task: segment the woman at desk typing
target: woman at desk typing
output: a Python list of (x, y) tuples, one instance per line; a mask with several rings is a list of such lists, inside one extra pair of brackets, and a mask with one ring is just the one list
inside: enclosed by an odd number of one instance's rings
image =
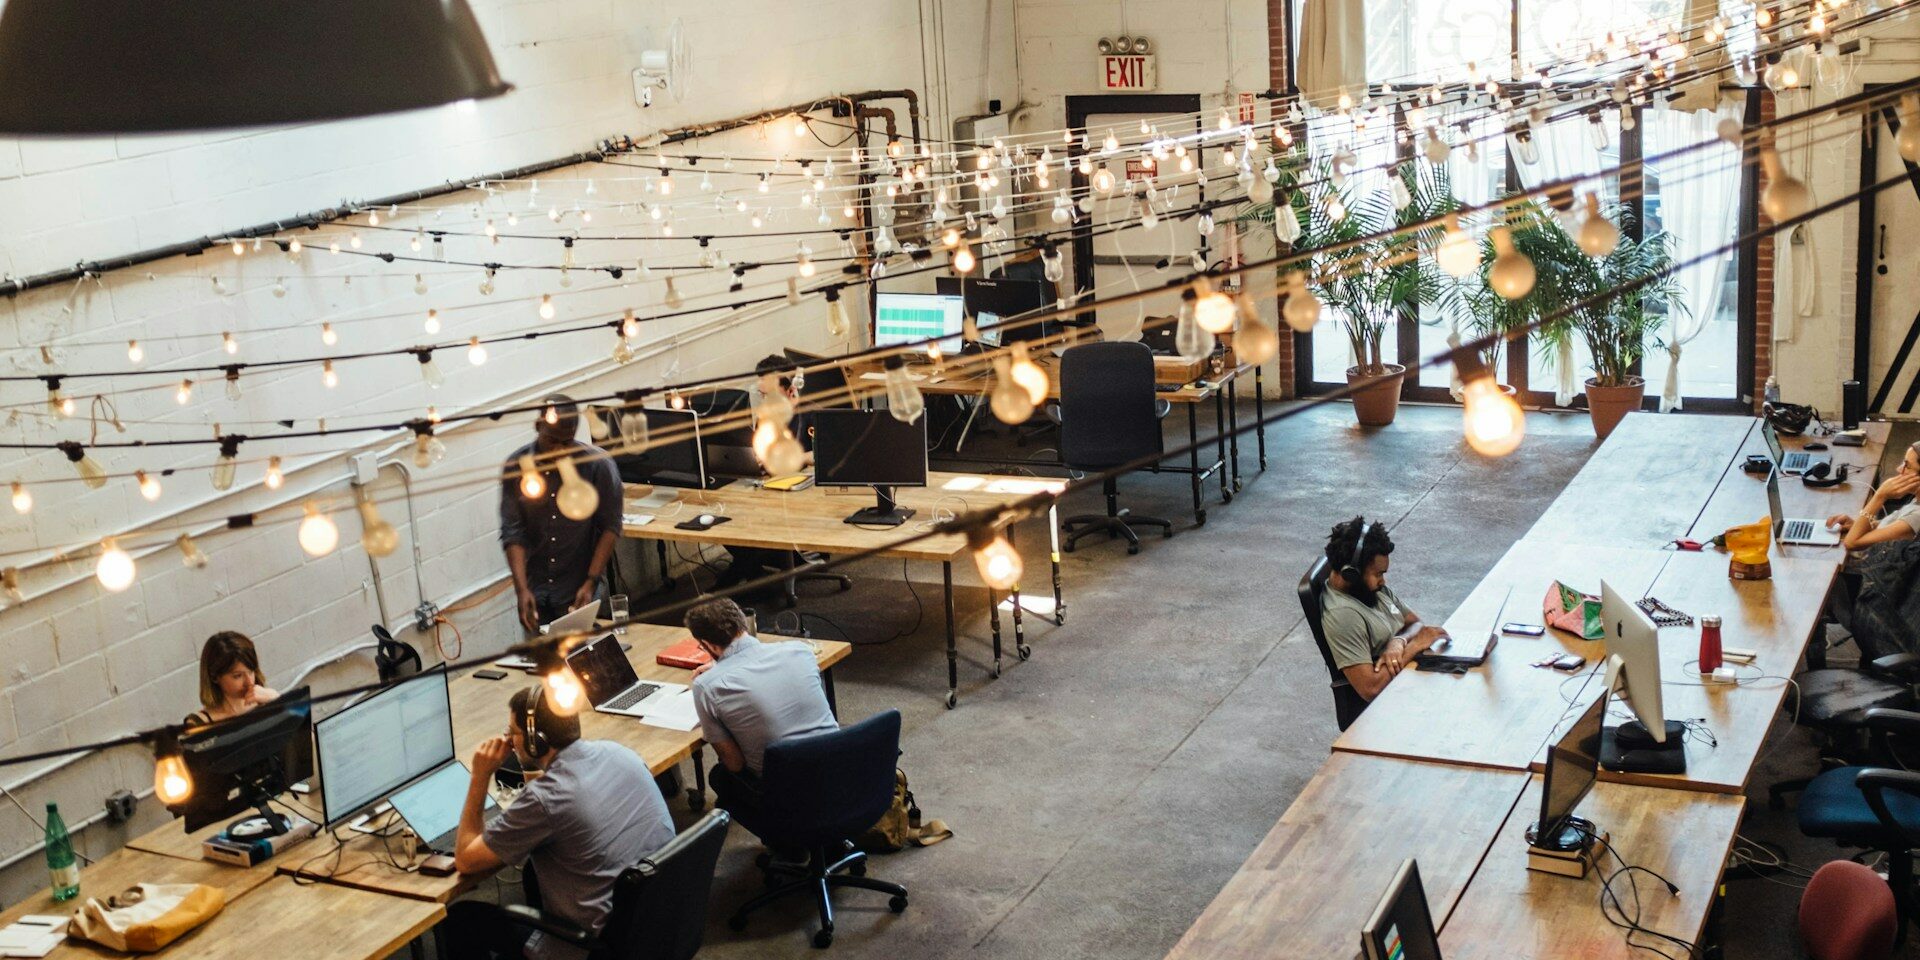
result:
[(222, 631), (206, 639), (201, 652), (200, 695), (202, 709), (187, 716), (185, 722), (190, 725), (203, 725), (241, 715), (280, 696), (276, 691), (266, 686), (255, 646), (248, 636), (232, 631)]

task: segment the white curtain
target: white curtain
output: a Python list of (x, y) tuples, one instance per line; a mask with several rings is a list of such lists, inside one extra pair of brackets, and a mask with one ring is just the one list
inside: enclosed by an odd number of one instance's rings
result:
[[(1728, 243), (1732, 238), (1739, 206), (1730, 199), (1738, 196), (1741, 177), (1740, 149), (1717, 138), (1716, 126), (1723, 117), (1739, 118), (1740, 104), (1724, 100), (1719, 110), (1676, 111), (1652, 110), (1643, 112), (1648, 156), (1710, 141), (1715, 145), (1673, 160), (1649, 172), (1662, 178), (1661, 216), (1664, 228), (1673, 239), (1675, 262), (1686, 263)], [(1681, 409), (1680, 361), (1685, 345), (1695, 339), (1719, 311), (1723, 284), (1731, 254), (1713, 256), (1679, 268), (1674, 275), (1687, 311), (1671, 311), (1664, 335), (1668, 362), (1659, 408), (1663, 413)]]
[(1364, 0), (1306, 0), (1301, 19), (1297, 83), (1309, 104), (1325, 109), (1334, 107), (1343, 91), (1359, 104), (1366, 96), (1366, 21)]
[[(1601, 172), (1612, 165), (1609, 157), (1596, 150), (1592, 142), (1591, 121), (1574, 115), (1549, 125), (1536, 127), (1531, 131), (1532, 143), (1538, 157), (1537, 162), (1530, 164), (1521, 161), (1524, 154), (1513, 136), (1508, 138), (1508, 148), (1513, 154), (1521, 182), (1530, 189), (1541, 183)], [(1563, 407), (1568, 405), (1576, 393), (1576, 376), (1573, 346), (1570, 339), (1562, 339), (1555, 353), (1555, 404)]]

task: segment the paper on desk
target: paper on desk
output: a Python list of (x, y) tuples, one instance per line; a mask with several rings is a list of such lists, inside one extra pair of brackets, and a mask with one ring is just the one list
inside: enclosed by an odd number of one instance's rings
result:
[(642, 717), (642, 722), (649, 725), (679, 731), (690, 731), (698, 727), (698, 717), (694, 707), (691, 689), (678, 692), (664, 700), (659, 706), (650, 708), (648, 713)]
[(0, 957), (14, 957), (33, 958), (44, 957), (62, 944), (66, 938), (67, 921), (66, 917), (41, 915), (26, 915), (4, 928), (0, 928)]
[[(884, 381), (887, 375), (883, 373), (868, 372), (860, 374), (860, 379), (870, 381)], [(909, 373), (905, 375), (911, 381), (921, 381), (929, 379), (927, 375), (920, 375)]]

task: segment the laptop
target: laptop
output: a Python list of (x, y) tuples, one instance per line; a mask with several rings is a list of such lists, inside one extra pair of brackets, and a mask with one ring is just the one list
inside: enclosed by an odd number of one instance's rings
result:
[[(467, 767), (455, 759), (392, 795), (388, 801), (420, 841), (422, 846), (436, 853), (453, 855), (457, 831), (471, 777)], [(491, 821), (500, 811), (490, 795), (484, 800), (483, 821)]]
[(1770, 513), (1776, 542), (1782, 545), (1838, 546), (1841, 541), (1838, 533), (1827, 528), (1823, 520), (1808, 518), (1784, 518), (1779, 485), (1779, 471), (1769, 472), (1767, 483)]
[(1826, 454), (1815, 454), (1799, 451), (1789, 453), (1784, 450), (1777, 431), (1769, 421), (1762, 420), (1763, 435), (1772, 458), (1780, 472), (1792, 475), (1802, 474), (1817, 464), (1830, 462), (1830, 456)]
[(1450, 637), (1443, 638), (1434, 645), (1416, 657), (1416, 666), (1423, 670), (1453, 670), (1458, 671), (1483, 665), (1497, 642), (1499, 625), (1503, 622), (1504, 609), (1511, 597), (1513, 588), (1509, 587), (1484, 639), (1478, 642)]
[(638, 718), (668, 709), (667, 702), (690, 691), (686, 685), (661, 681), (641, 681), (622, 650), (617, 638), (609, 632), (567, 654), (567, 662), (586, 688), (589, 700), (599, 712)]

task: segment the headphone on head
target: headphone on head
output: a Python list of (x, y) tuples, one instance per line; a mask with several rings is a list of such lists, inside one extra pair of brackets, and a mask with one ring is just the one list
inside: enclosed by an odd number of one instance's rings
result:
[(540, 684), (534, 684), (529, 689), (531, 694), (525, 698), (526, 706), (521, 717), (521, 727), (528, 756), (536, 759), (547, 753), (551, 745), (545, 733), (540, 730), (537, 716), (544, 694)]
[(1360, 582), (1363, 578), (1360, 561), (1365, 541), (1373, 526), (1371, 522), (1363, 521), (1361, 528), (1355, 538), (1352, 553), (1348, 562), (1344, 565), (1338, 571), (1344, 580), (1350, 584)]

